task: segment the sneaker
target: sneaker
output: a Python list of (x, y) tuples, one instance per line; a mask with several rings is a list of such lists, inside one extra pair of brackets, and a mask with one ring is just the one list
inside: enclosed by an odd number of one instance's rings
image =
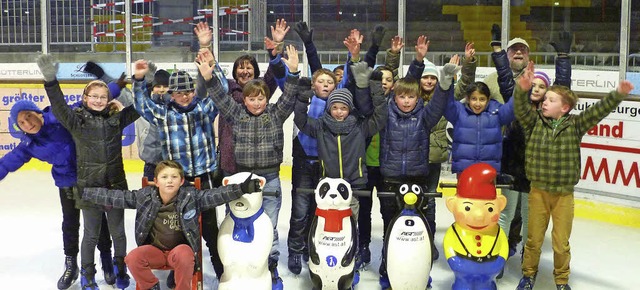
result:
[(173, 289), (176, 287), (175, 277), (174, 274), (174, 270), (171, 270), (168, 275), (166, 280), (166, 284), (168, 288)]
[(517, 286), (516, 290), (532, 290), (534, 286), (536, 277), (536, 275), (535, 275), (531, 277), (523, 276), (519, 282), (518, 286)]
[(557, 284), (556, 287), (557, 290), (571, 290), (571, 287), (567, 284)]
[(288, 259), (288, 267), (289, 271), (298, 276), (301, 272), (302, 264), (302, 254), (290, 253)]

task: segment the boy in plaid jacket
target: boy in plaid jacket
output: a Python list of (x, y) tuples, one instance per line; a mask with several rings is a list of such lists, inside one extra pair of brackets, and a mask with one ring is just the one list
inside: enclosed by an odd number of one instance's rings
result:
[(554, 273), (557, 289), (571, 289), (568, 284), (569, 277), (570, 249), (569, 242), (574, 214), (574, 186), (579, 182), (581, 165), (580, 152), (581, 140), (588, 130), (594, 126), (611, 112), (629, 93), (634, 87), (629, 81), (622, 81), (616, 91), (612, 91), (600, 101), (578, 114), (569, 114), (578, 101), (577, 95), (567, 87), (556, 85), (549, 87), (540, 110), (534, 110), (527, 100), (534, 76), (534, 62), (530, 62), (526, 70), (518, 82), (518, 86), (514, 93), (514, 107), (516, 118), (522, 125), (527, 142), (525, 154), (525, 168), (527, 177), (531, 180), (531, 190), (529, 196), (529, 228), (522, 265), (523, 276), (516, 290), (533, 289), (540, 259), (541, 248), (549, 222), (549, 217), (553, 218), (552, 239), (554, 254)]

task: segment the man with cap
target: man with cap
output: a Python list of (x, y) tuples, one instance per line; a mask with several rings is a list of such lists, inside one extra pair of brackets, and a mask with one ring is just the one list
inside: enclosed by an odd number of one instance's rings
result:
[[(58, 289), (67, 289), (78, 278), (79, 270), (77, 263), (77, 257), (79, 250), (80, 210), (76, 208), (73, 196), (73, 188), (76, 184), (77, 180), (75, 144), (70, 134), (57, 120), (51, 112), (50, 107), (40, 109), (34, 102), (27, 100), (19, 100), (12, 106), (10, 113), (10, 120), (16, 128), (24, 133), (19, 144), (11, 151), (0, 158), (0, 180), (4, 179), (9, 172), (13, 172), (17, 170), (33, 158), (46, 162), (52, 165), (51, 173), (55, 184), (59, 189), (59, 195), (63, 215), (62, 219), (63, 247), (65, 255), (65, 270), (57, 284)], [(111, 261), (111, 242), (106, 224), (105, 218), (97, 246), (103, 256), (108, 256)], [(109, 263), (110, 271), (113, 271), (113, 265)]]
[[(491, 95), (491, 99), (497, 100), (501, 103), (505, 103), (505, 99), (508, 99), (511, 95), (506, 96), (502, 94), (501, 88), (505, 88), (505, 85), (500, 86), (499, 82), (507, 83), (508, 81), (512, 81), (511, 89), (513, 88), (514, 80), (521, 75), (529, 62), (529, 57), (530, 47), (526, 40), (519, 38), (514, 38), (508, 42), (506, 52), (501, 48), (499, 40), (495, 40), (490, 43), (495, 51), (491, 54), (494, 59), (502, 54), (506, 54), (509, 62), (509, 66), (512, 74), (512, 79), (500, 79), (497, 72), (489, 74), (483, 81), (489, 88)], [(494, 39), (497, 36), (493, 36)]]
[(490, 165), (485, 163), (476, 163), (463, 170), (458, 178), (457, 191), (455, 196), (447, 198), (446, 203), (447, 209), (453, 213), (455, 221), (445, 234), (443, 245), (445, 257), (455, 276), (455, 280), (451, 289), (496, 289), (495, 278), (501, 270), (506, 261), (508, 253), (508, 243), (505, 235), (497, 224), (498, 217), (506, 204), (506, 198), (496, 192), (495, 181), (497, 174), (496, 170)]
[[(213, 127), (213, 122), (218, 113), (213, 101), (205, 96), (196, 96), (194, 80), (186, 71), (176, 71), (171, 74), (168, 80), (168, 93), (171, 99), (167, 104), (158, 104), (148, 97), (147, 86), (144, 76), (149, 72), (149, 66), (147, 60), (137, 60), (134, 65), (134, 105), (137, 111), (152, 125), (157, 126), (162, 153), (162, 160), (176, 160), (183, 168), (186, 180), (193, 181), (199, 177), (201, 181), (202, 189), (209, 189), (215, 187), (213, 183), (213, 174), (218, 165), (216, 161), (215, 138)], [(218, 231), (215, 208), (202, 212), (203, 230), (202, 234), (211, 255), (211, 261), (216, 269), (223, 267), (217, 249), (217, 237)], [(176, 285), (171, 274), (167, 281), (169, 288)]]

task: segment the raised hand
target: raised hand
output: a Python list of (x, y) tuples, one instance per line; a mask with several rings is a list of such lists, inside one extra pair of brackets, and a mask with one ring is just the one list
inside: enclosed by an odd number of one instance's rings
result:
[(531, 89), (533, 80), (534, 78), (534, 62), (532, 61), (531, 60), (521, 75), (517, 80), (517, 82), (520, 88), (525, 91), (529, 91)]
[(196, 58), (195, 63), (204, 79), (207, 81), (212, 79), (213, 75), (213, 69), (215, 65), (215, 59), (211, 51), (207, 50), (200, 50)]
[(558, 39), (559, 40), (550, 42), (550, 43), (559, 55), (564, 54), (569, 54), (571, 46), (572, 40), (572, 36), (571, 32), (567, 31), (564, 31), (559, 33)]
[(147, 82), (150, 83), (153, 81), (155, 72), (156, 72), (157, 68), (157, 66), (151, 61), (147, 61), (148, 67), (148, 71), (146, 72), (144, 77)]
[(467, 44), (465, 46), (465, 60), (468, 61), (472, 61), (474, 58), (475, 54), (475, 50), (474, 43), (472, 42), (467, 42)]
[(313, 30), (314, 29), (309, 29), (307, 23), (303, 21), (299, 21), (293, 26), (293, 30), (296, 32), (303, 42), (303, 43), (307, 43), (312, 42)]
[(400, 51), (404, 46), (403, 38), (397, 35), (391, 39), (391, 46), (390, 50), (394, 53), (399, 53)]
[(422, 63), (425, 56), (426, 56), (430, 42), (425, 35), (420, 35), (417, 40), (417, 43), (415, 47), (416, 52), (415, 57), (415, 58), (418, 62)]
[(48, 82), (52, 81), (56, 79), (56, 75), (58, 71), (58, 64), (55, 58), (51, 55), (43, 54), (38, 57), (36, 61), (38, 66), (40, 70), (43, 75), (45, 81)]
[(624, 95), (628, 95), (634, 88), (633, 84), (630, 81), (624, 80), (618, 84), (617, 92)]
[(307, 77), (301, 77), (298, 81), (298, 94), (297, 99), (302, 102), (304, 103), (308, 103), (311, 98), (313, 97), (314, 93), (311, 83), (311, 79)]
[(278, 43), (282, 42), (290, 28), (287, 24), (286, 20), (282, 19), (277, 19), (275, 27), (271, 25), (271, 32), (273, 40), (274, 41)]
[(134, 62), (133, 70), (135, 80), (140, 80), (144, 79), (146, 74), (149, 70), (149, 66), (147, 61), (143, 59), (141, 59)]
[(352, 31), (351, 29), (350, 35), (344, 39), (343, 43), (351, 54), (353, 59), (355, 60), (359, 60), (359, 55), (361, 47), (361, 44), (363, 40), (363, 37), (357, 29), (353, 29)]
[(363, 61), (357, 63), (353, 65), (351, 65), (351, 70), (352, 70), (355, 81), (358, 88), (364, 88), (368, 87), (368, 82), (371, 75), (373, 71), (373, 68), (369, 67), (367, 63)]
[(459, 55), (455, 54), (450, 59), (449, 63), (445, 64), (441, 70), (440, 77), (438, 84), (439, 84), (442, 90), (448, 90), (453, 82), (455, 76), (461, 68), (459, 65), (460, 59)]
[(499, 46), (500, 48), (501, 44), (501, 29), (499, 25), (497, 24), (493, 24), (491, 31), (491, 36), (492, 36), (490, 44), (492, 47)]
[(290, 72), (292, 73), (296, 73), (300, 70), (298, 70), (299, 58), (297, 49), (292, 45), (288, 45), (286, 48), (287, 56), (287, 58), (282, 58), (282, 62), (288, 67)]
[(241, 189), (243, 193), (247, 194), (248, 193), (260, 192), (261, 190), (261, 183), (259, 179), (252, 179), (253, 174), (250, 174), (246, 180), (242, 183), (240, 185), (240, 189)]
[(384, 37), (384, 35), (387, 29), (382, 25), (379, 24), (374, 27), (374, 29), (371, 35), (371, 40), (373, 45), (380, 46)]
[(205, 22), (200, 22), (198, 23), (197, 23), (194, 29), (194, 34), (198, 37), (199, 45), (200, 43), (200, 48), (208, 48), (210, 45), (213, 37), (212, 35), (212, 31), (208, 24)]

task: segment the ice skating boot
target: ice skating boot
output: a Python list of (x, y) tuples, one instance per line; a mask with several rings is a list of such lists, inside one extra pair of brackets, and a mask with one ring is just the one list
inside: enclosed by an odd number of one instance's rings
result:
[(116, 277), (114, 273), (114, 267), (112, 259), (111, 254), (110, 252), (106, 253), (102, 253), (100, 254), (103, 273), (104, 278), (105, 282), (109, 285), (114, 285), (116, 282)]
[(95, 275), (96, 271), (95, 268), (95, 264), (91, 264), (87, 265), (83, 265), (81, 271), (81, 289), (84, 290), (99, 290), (99, 288), (95, 280)]
[(127, 273), (126, 265), (124, 261), (124, 257), (114, 257), (113, 260), (114, 267), (113, 268), (116, 279), (116, 288), (123, 289), (127, 288), (130, 284), (130, 278), (128, 274)]
[(65, 261), (65, 270), (64, 272), (58, 281), (57, 285), (58, 289), (64, 290), (69, 288), (75, 281), (79, 275), (79, 269), (77, 263), (77, 256), (66, 256)]

